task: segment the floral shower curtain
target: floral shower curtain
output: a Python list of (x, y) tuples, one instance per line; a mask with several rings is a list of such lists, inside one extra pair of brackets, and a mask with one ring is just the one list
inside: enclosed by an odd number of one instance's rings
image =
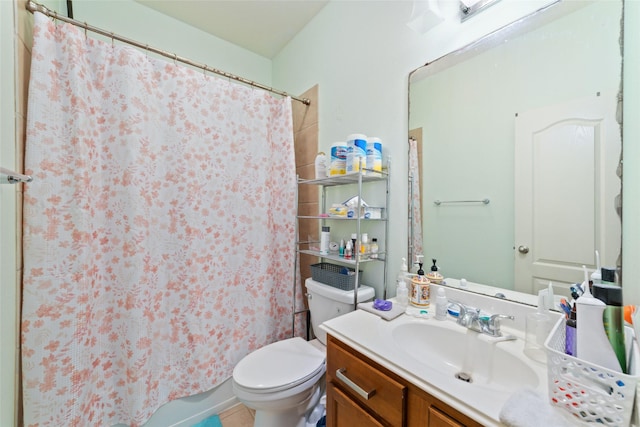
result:
[(169, 400), (209, 390), (230, 376), (234, 366), (244, 355), (268, 343), (291, 336), (294, 256), (295, 175), (290, 98), (277, 100), (267, 94), (169, 62), (150, 58), (134, 49), (88, 38), (82, 30), (67, 24), (56, 25), (40, 13), (35, 14), (25, 167), (35, 180), (24, 188), (24, 280), (22, 322), (22, 358), (25, 426), (108, 426), (119, 423), (141, 426), (157, 408)]
[(422, 220), (422, 205), (420, 185), (419, 163), (417, 141), (411, 137), (409, 140), (409, 166), (411, 183), (410, 188), (410, 195), (409, 193), (411, 211), (410, 215), (412, 219), (412, 232), (410, 237), (411, 253), (412, 259), (407, 261), (412, 265), (416, 260), (414, 255), (423, 255)]

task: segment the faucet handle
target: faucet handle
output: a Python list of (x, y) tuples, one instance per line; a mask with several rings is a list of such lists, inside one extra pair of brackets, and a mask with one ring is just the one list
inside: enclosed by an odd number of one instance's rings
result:
[(515, 320), (515, 317), (511, 315), (495, 314), (488, 319), (487, 325), (487, 329), (490, 334), (494, 336), (501, 336), (502, 334), (500, 330), (500, 320), (503, 319)]

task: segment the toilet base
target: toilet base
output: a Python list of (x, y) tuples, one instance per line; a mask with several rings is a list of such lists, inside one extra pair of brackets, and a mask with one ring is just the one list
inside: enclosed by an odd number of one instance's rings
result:
[[(307, 418), (318, 404), (325, 390), (324, 379), (324, 374), (323, 379), (314, 387), (313, 392), (307, 395), (296, 405), (288, 409), (282, 410), (252, 408), (256, 410), (255, 416), (254, 427), (307, 427)], [(251, 403), (245, 402), (246, 406), (251, 407)]]

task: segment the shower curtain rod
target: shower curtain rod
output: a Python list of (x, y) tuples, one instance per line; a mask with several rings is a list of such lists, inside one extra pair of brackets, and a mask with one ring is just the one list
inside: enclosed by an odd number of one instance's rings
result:
[(26, 6), (29, 11), (33, 13), (37, 11), (55, 19), (74, 25), (110, 38), (113, 40), (117, 40), (160, 55), (189, 65), (213, 73), (241, 82), (250, 86), (258, 88), (283, 96), (288, 96), (292, 99), (307, 105), (311, 104), (310, 100), (306, 98), (299, 98), (248, 79), (220, 70), (210, 67), (205, 64), (198, 63), (177, 55), (127, 38), (87, 24), (86, 22), (82, 22), (67, 17), (49, 9), (45, 6), (33, 1), (28, 1)]

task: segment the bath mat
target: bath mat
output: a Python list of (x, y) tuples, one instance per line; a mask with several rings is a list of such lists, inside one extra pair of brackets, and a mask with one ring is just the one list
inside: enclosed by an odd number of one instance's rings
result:
[(214, 415), (192, 426), (193, 427), (222, 427), (221, 421), (217, 415)]

